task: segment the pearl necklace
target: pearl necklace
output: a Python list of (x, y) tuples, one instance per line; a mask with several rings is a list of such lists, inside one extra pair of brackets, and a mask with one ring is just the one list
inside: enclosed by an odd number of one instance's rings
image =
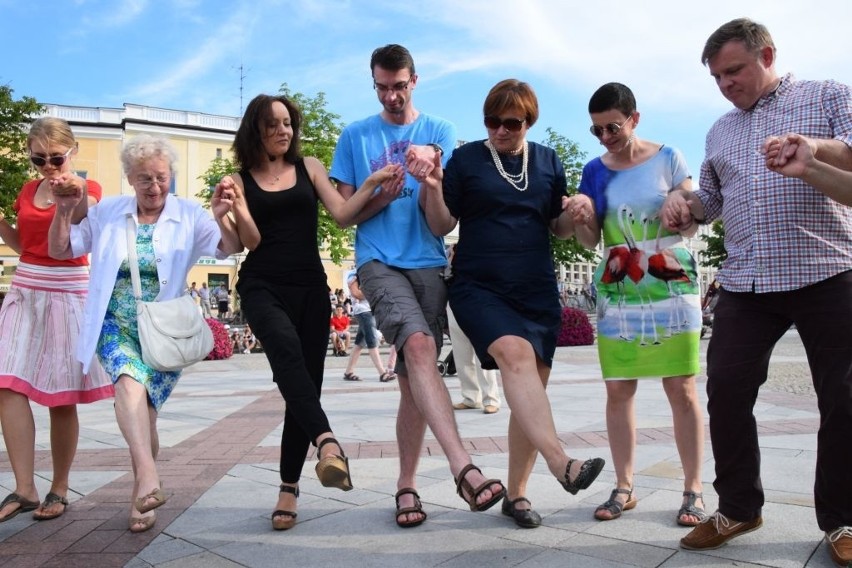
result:
[(519, 174), (508, 174), (503, 166), (502, 161), (498, 153), (491, 143), (486, 140), (485, 145), (490, 151), (493, 160), (497, 170), (501, 177), (505, 180), (517, 190), (522, 192), (526, 190), (528, 186), (528, 144), (525, 139), (520, 151), (522, 155), (522, 168)]

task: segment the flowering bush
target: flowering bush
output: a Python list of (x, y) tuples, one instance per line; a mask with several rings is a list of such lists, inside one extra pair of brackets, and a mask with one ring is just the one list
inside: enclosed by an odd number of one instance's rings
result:
[(214, 341), (214, 348), (206, 358), (206, 360), (218, 360), (227, 359), (231, 357), (233, 353), (233, 347), (227, 330), (221, 322), (214, 318), (205, 318), (208, 325), (213, 333)]
[(594, 331), (587, 315), (584, 311), (576, 308), (568, 307), (563, 307), (561, 315), (561, 324), (559, 333), (557, 339), (557, 346), (566, 346), (589, 345), (593, 344), (594, 340)]

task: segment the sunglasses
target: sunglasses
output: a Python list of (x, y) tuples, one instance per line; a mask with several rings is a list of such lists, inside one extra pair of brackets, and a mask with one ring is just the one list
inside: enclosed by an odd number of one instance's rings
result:
[(616, 123), (609, 123), (602, 127), (598, 125), (594, 125), (590, 126), (590, 131), (595, 137), (600, 138), (605, 131), (611, 135), (617, 135), (623, 127), (627, 122), (633, 118), (632, 114), (620, 124)]
[(60, 167), (64, 164), (74, 149), (73, 145), (64, 155), (44, 157), (35, 155), (30, 155), (30, 159), (35, 166), (41, 167), (45, 166), (48, 162), (53, 166)]
[(507, 131), (516, 132), (520, 131), (526, 119), (509, 118), (501, 120), (499, 117), (489, 115), (484, 117), (484, 124), (489, 129), (496, 130), (503, 126)]

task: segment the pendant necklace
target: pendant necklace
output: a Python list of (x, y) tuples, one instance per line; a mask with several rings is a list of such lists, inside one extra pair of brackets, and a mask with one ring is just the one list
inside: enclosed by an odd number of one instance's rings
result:
[(517, 190), (522, 192), (526, 190), (528, 186), (528, 144), (525, 139), (520, 151), (522, 155), (522, 165), (521, 172), (517, 174), (510, 174), (506, 172), (499, 154), (490, 142), (486, 139), (485, 144), (490, 151), (493, 160), (499, 175)]

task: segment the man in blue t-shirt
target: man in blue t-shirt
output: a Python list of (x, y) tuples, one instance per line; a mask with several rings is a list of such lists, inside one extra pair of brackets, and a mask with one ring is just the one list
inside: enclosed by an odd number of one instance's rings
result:
[(504, 493), (504, 486), (498, 481), (488, 483), (480, 471), (471, 466), (471, 459), (460, 439), (448, 391), (437, 369), (436, 362), (442, 341), (446, 290), (441, 275), (446, 262), (442, 238), (431, 234), (421, 208), (426, 195), (420, 191), (420, 184), (434, 168), (437, 154), (443, 154), (444, 165), (456, 141), (454, 126), (445, 120), (418, 112), (412, 98), (418, 81), (412, 56), (404, 46), (392, 44), (374, 50), (370, 63), (375, 91), (383, 108), (380, 113), (353, 123), (344, 129), (336, 148), (330, 173), (342, 195), (348, 199), (372, 172), (390, 163), (405, 164), (408, 173), (405, 185), (399, 196), (388, 204), (378, 193), (357, 218), (355, 254), (359, 282), (385, 339), (396, 346), (399, 356), (396, 370), (399, 377), (401, 397), (397, 420), (397, 432), (400, 457), (396, 523), (402, 527), (418, 526), (426, 519), (415, 489), (415, 476), (427, 424), (432, 431), (448, 458), (451, 471), (461, 485), (463, 496), (473, 510), (484, 510), (500, 501)]

